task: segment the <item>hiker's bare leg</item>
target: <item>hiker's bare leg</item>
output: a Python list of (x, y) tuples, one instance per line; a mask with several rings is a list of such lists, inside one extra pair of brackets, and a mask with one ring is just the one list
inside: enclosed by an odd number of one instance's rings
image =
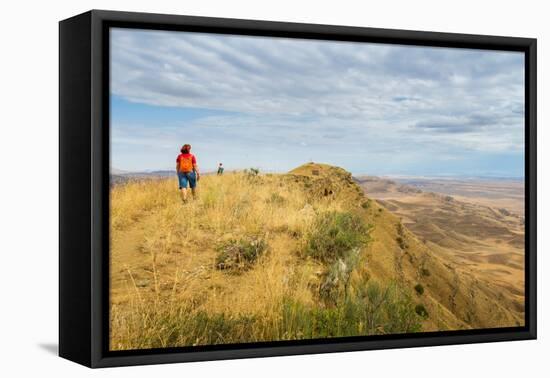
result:
[(181, 197), (184, 202), (188, 201), (187, 200), (187, 189), (185, 188), (181, 188)]
[(196, 188), (191, 188), (191, 191), (193, 199), (196, 199)]

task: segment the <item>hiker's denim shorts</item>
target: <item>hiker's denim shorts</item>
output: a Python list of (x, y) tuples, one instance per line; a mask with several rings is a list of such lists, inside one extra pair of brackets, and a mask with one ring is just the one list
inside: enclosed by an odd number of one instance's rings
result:
[(189, 182), (190, 189), (191, 187), (192, 189), (196, 187), (196, 176), (195, 172), (183, 173), (185, 172), (178, 172), (178, 176), (179, 186), (180, 189), (185, 188), (187, 188)]

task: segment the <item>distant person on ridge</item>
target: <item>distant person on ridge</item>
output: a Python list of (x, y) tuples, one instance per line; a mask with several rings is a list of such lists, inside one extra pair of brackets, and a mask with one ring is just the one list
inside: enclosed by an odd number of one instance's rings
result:
[(222, 163), (219, 163), (218, 169), (217, 171), (217, 175), (222, 175), (224, 170), (223, 165), (222, 167)]
[(181, 154), (179, 154), (176, 160), (176, 167), (179, 184), (179, 188), (181, 192), (181, 196), (184, 203), (187, 202), (187, 186), (190, 186), (193, 197), (194, 199), (196, 195), (196, 185), (200, 178), (196, 157), (190, 153), (191, 149), (191, 144), (185, 144), (181, 149)]

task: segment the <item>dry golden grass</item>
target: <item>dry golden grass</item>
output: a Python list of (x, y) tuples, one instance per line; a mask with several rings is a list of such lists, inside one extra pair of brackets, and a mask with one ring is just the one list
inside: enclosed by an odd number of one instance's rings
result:
[[(350, 211), (360, 207), (362, 194), (358, 192), (345, 171), (339, 170), (332, 184), (325, 176), (313, 179), (299, 173), (286, 175), (255, 175), (251, 173), (232, 173), (221, 176), (205, 176), (200, 180), (197, 199), (184, 204), (180, 201), (175, 179), (139, 181), (112, 187), (111, 195), (111, 286), (111, 348), (116, 350), (196, 344), (276, 340), (330, 334), (331, 330), (324, 331), (321, 319), (316, 329), (303, 330), (306, 320), (292, 322), (298, 329), (289, 328), (289, 317), (310, 316), (312, 311), (319, 317), (329, 316), (322, 312), (328, 307), (319, 302), (318, 288), (331, 266), (304, 255), (303, 251), (308, 235), (312, 233), (315, 219), (319, 214)], [(267, 244), (267, 251), (247, 270), (235, 272), (218, 270), (215, 263), (219, 247), (232, 240), (239, 240), (248, 237), (262, 238)], [(354, 283), (362, 275), (354, 273)], [(327, 184), (331, 194), (323, 192)]]
[[(298, 258), (296, 240), (292, 236), (305, 234), (316, 212), (343, 206), (337, 201), (319, 201), (314, 208), (308, 204), (307, 193), (292, 179), (266, 175), (256, 176), (243, 173), (235, 173), (222, 176), (206, 176), (201, 179), (197, 199), (186, 204), (181, 203), (174, 179), (133, 182), (111, 188), (111, 262), (112, 348), (127, 347), (122, 340), (129, 338), (119, 331), (128, 332), (127, 319), (142, 313), (144, 309), (155, 311), (158, 306), (166, 307), (166, 303), (193, 303), (195, 311), (231, 316), (250, 315), (276, 323), (280, 317), (282, 300), (289, 295), (305, 303), (312, 303), (311, 292), (307, 286), (310, 277), (305, 273), (312, 270), (313, 262), (308, 263), (295, 275), (292, 261)], [(217, 245), (226, 241), (249, 235), (260, 236), (269, 242), (269, 253), (261, 258), (254, 269), (239, 275), (233, 275), (213, 269)]]
[[(369, 201), (347, 172), (339, 168), (318, 164), (307, 164), (283, 175), (259, 174), (241, 172), (200, 178), (197, 198), (185, 204), (180, 200), (176, 178), (138, 181), (115, 186), (111, 190), (110, 301), (110, 348), (114, 350), (329, 337), (515, 325), (519, 318), (506, 308), (508, 302), (499, 301), (498, 292), (491, 287), (482, 287), (456, 266), (449, 266), (401, 224), (399, 219), (373, 201)], [(243, 255), (250, 254), (250, 240), (266, 246), (238, 269), (218, 270), (221, 252), (241, 247)], [(357, 237), (340, 228), (351, 220), (372, 226), (359, 228), (368, 238)], [(319, 258), (327, 241), (326, 252), (345, 246), (334, 258)], [(339, 234), (338, 243), (329, 246), (333, 233)], [(424, 293), (418, 294), (413, 288), (420, 283)], [(319, 224), (327, 224), (327, 229), (319, 229)], [(328, 223), (319, 223), (319, 219), (329, 219)]]

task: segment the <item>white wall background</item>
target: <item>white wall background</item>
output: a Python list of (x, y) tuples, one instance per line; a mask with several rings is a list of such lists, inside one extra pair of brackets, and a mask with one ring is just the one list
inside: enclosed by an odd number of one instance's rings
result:
[[(550, 159), (550, 150), (543, 148), (550, 142), (547, 107), (550, 79), (546, 69), (550, 63), (550, 29), (544, 1), (496, 1), (464, 0), (450, 2), (438, 0), (363, 1), (233, 0), (229, 1), (201, 0), (127, 0), (121, 1), (81, 0), (77, 1), (11, 1), (3, 3), (0, 39), (0, 91), (2, 99), (0, 109), (0, 254), (0, 375), (6, 377), (29, 376), (41, 374), (72, 377), (89, 376), (143, 377), (194, 376), (207, 377), (308, 376), (323, 377), (368, 376), (447, 377), (501, 377), (542, 376), (550, 372), (548, 360), (550, 329), (545, 320), (549, 312), (549, 301), (544, 299), (549, 285), (548, 260), (545, 255), (550, 242), (547, 236), (549, 202), (543, 195), (548, 194), (549, 176), (544, 174)], [(58, 21), (93, 8), (196, 15), (437, 31), (533, 37), (538, 38), (539, 176), (539, 250), (539, 341), (531, 341), (302, 356), (95, 370), (86, 369), (56, 356), (57, 339), (58, 155)]]

